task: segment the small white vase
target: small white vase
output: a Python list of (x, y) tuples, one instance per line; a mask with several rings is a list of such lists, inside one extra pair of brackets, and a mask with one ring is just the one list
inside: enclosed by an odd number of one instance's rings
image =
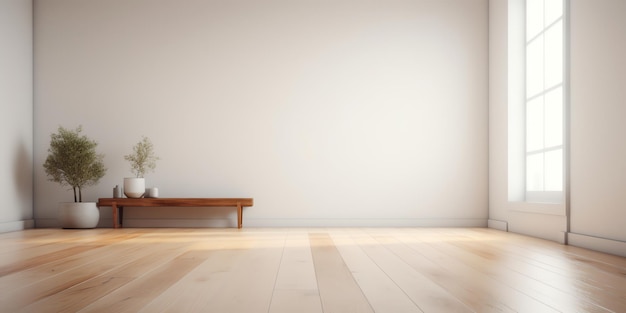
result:
[(144, 196), (145, 191), (145, 178), (129, 177), (131, 178), (124, 178), (124, 194), (129, 198), (140, 198)]
[(64, 202), (59, 204), (58, 217), (59, 222), (62, 228), (95, 228), (99, 222), (100, 212), (95, 202)]

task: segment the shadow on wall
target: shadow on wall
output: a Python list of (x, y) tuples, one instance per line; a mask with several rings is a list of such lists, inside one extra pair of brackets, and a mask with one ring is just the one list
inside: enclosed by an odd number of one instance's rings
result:
[(14, 180), (14, 184), (20, 205), (17, 209), (21, 210), (20, 215), (21, 213), (22, 218), (27, 218), (29, 219), (33, 217), (33, 160), (33, 156), (26, 147), (23, 141), (20, 141), (17, 148), (13, 151), (17, 151), (16, 152), (13, 164), (14, 174), (13, 172)]

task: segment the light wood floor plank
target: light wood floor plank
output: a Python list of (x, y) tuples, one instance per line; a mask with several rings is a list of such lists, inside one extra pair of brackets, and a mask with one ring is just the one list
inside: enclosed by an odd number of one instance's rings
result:
[[(514, 240), (513, 247), (506, 245), (492, 243), (480, 244), (480, 240), (457, 242), (455, 246), (462, 249), (453, 248), (452, 251), (458, 252), (465, 250), (476, 255), (483, 256), (496, 255), (500, 256), (507, 255), (507, 267), (518, 273), (520, 277), (524, 276), (531, 286), (526, 288), (538, 298), (542, 298), (544, 302), (551, 302), (556, 307), (562, 307), (562, 310), (568, 311), (575, 307), (582, 308), (588, 312), (626, 312), (626, 299), (623, 295), (623, 289), (626, 285), (624, 278), (626, 270), (620, 270), (619, 264), (606, 264), (591, 258), (581, 261), (581, 257), (559, 249), (563, 247), (540, 239), (520, 237), (516, 240), (525, 240), (525, 245), (516, 245)], [(502, 266), (490, 270), (503, 270)], [(494, 273), (501, 278), (501, 273)], [(540, 281), (541, 285), (533, 284)], [(522, 271), (518, 269), (526, 269)]]
[[(215, 251), (202, 263), (184, 277), (146, 305), (138, 312), (152, 313), (161, 312), (201, 312), (211, 305), (215, 299), (217, 294), (221, 292), (223, 284), (227, 284), (229, 273), (232, 269), (232, 262), (237, 260), (239, 251), (233, 250), (223, 250), (221, 251)], [(205, 312), (211, 312), (210, 309)]]
[(345, 231), (331, 231), (331, 237), (346, 264), (375, 312), (383, 313), (387, 312), (392, 313), (400, 312), (415, 313), (423, 312), (399, 286), (364, 252), (361, 246), (376, 245), (377, 243), (368, 239), (360, 230), (349, 230)]
[(359, 313), (374, 312), (374, 311), (344, 261), (327, 232), (316, 232), (309, 235), (312, 253), (322, 304), (323, 311), (326, 313)]
[(172, 285), (201, 263), (208, 257), (209, 251), (189, 251), (154, 270), (141, 276), (120, 288), (110, 293), (79, 311), (80, 312), (137, 312), (145, 305), (157, 297)]
[(124, 258), (118, 259), (118, 266), (101, 274), (69, 288), (26, 306), (22, 312), (76, 312), (143, 275), (170, 261), (175, 257), (185, 252), (185, 248), (171, 243), (162, 243), (158, 251), (157, 250), (130, 245), (126, 251), (126, 256), (129, 263), (124, 263)]
[(225, 239), (220, 243), (221, 249), (212, 251), (209, 257), (205, 261), (166, 291), (159, 297), (144, 307), (140, 312), (267, 312), (275, 282), (284, 243), (284, 234), (272, 234), (266, 233), (265, 236), (241, 236)]
[[(0, 301), (6, 301), (13, 304), (5, 307), (14, 310), (21, 306), (25, 306), (39, 301), (65, 291), (117, 268), (119, 268), (131, 262), (144, 253), (150, 252), (149, 247), (134, 246), (129, 246), (114, 252), (109, 249), (102, 251), (105, 255), (96, 259), (86, 258), (82, 258), (82, 263), (70, 269), (56, 273), (50, 274), (47, 279), (41, 280), (33, 284), (26, 284), (15, 287), (9, 291), (0, 295)], [(105, 281), (109, 283), (110, 279)]]
[[(5, 251), (0, 257), (0, 277), (16, 272), (34, 267), (52, 261), (58, 260), (121, 240), (127, 240), (133, 237), (136, 230), (126, 230), (122, 233), (117, 233), (113, 232), (109, 229), (91, 229), (89, 230), (64, 230), (61, 233), (57, 232), (44, 237), (39, 237), (29, 239), (26, 244), (22, 244), (23, 248), (9, 252)], [(14, 262), (16, 257), (19, 257), (20, 262)]]
[(367, 255), (395, 282), (424, 312), (472, 312), (472, 310), (438, 284), (413, 268), (389, 249), (390, 246), (403, 245), (386, 231), (382, 232), (378, 230), (374, 231), (369, 230), (367, 237), (363, 236), (360, 240), (361, 246)]
[(489, 249), (487, 245), (478, 244), (472, 241), (453, 241), (437, 244), (439, 250), (452, 258), (464, 260), (465, 264), (509, 287), (529, 296), (546, 305), (562, 312), (573, 312), (581, 309), (587, 312), (611, 312), (605, 309), (585, 300), (585, 299), (555, 287), (560, 286), (565, 287), (574, 285), (574, 280), (564, 277), (560, 277), (553, 275), (547, 275), (543, 269), (524, 262), (513, 256), (507, 256)]
[[(35, 282), (26, 281), (0, 294), (0, 302), (8, 302), (13, 305), (5, 307), (12, 310), (22, 307), (63, 291), (98, 276), (115, 268), (122, 266), (138, 257), (142, 251), (149, 252), (149, 247), (137, 245), (130, 245), (122, 248), (112, 249), (102, 248), (101, 254), (97, 256), (92, 255), (78, 255), (71, 260), (62, 260), (52, 263), (53, 271), (49, 270), (47, 266), (43, 265), (41, 271), (39, 268), (33, 269), (34, 275), (31, 271), (16, 273), (17, 276), (35, 276), (39, 280)], [(12, 283), (17, 281), (11, 275), (2, 279), (10, 279), (11, 283), (3, 284), (3, 290)], [(41, 277), (47, 270), (48, 274), (46, 278)], [(97, 246), (96, 250), (101, 248)], [(65, 263), (69, 264), (67, 267)], [(27, 275), (20, 275), (23, 273)]]
[(502, 283), (466, 264), (463, 259), (452, 258), (440, 251), (439, 244), (451, 239), (443, 237), (436, 240), (433, 233), (428, 234), (420, 230), (407, 236), (403, 234), (397, 238), (404, 242), (411, 251), (402, 251), (405, 247), (397, 247), (394, 252), (400, 255), (410, 265), (419, 270), (425, 267), (430, 269), (423, 274), (440, 283), (445, 289), (454, 294), (466, 304), (478, 312), (495, 312), (499, 311), (528, 312), (558, 312), (557, 310), (521, 292)]
[(626, 258), (490, 229), (471, 228), (359, 228), (277, 229), (273, 228), (215, 229), (128, 229), (81, 230), (39, 229), (0, 234), (0, 244), (7, 247), (0, 255), (0, 312), (178, 312), (234, 312), (238, 313), (335, 312), (626, 312)]
[[(14, 264), (22, 269), (18, 270), (12, 270), (10, 274), (0, 277), (0, 294), (8, 293), (8, 289), (14, 289), (18, 286), (23, 287), (36, 283), (62, 273), (90, 263), (96, 262), (101, 258), (111, 253), (124, 253), (135, 248), (127, 246), (132, 243), (133, 235), (125, 237), (120, 235), (119, 240), (113, 241), (107, 237), (102, 237), (102, 243), (95, 245), (83, 245), (82, 243), (76, 247), (81, 249), (72, 249), (71, 252), (49, 254), (39, 258), (25, 260), (24, 264), (18, 263)], [(122, 247), (114, 245), (122, 242), (127, 242)], [(104, 245), (105, 243), (109, 246)]]
[(203, 312), (213, 311), (218, 312), (268, 312), (270, 305), (273, 291), (278, 273), (285, 240), (285, 232), (264, 231), (258, 235), (245, 233), (246, 242), (238, 242), (236, 247), (247, 247), (243, 249), (236, 249), (238, 256), (237, 262), (233, 262), (232, 267), (218, 293), (214, 294), (213, 301), (203, 308)]
[(290, 313), (294, 312), (305, 313), (323, 313), (315, 272), (308, 235), (307, 231), (291, 231), (287, 235), (278, 274), (275, 285), (269, 313)]

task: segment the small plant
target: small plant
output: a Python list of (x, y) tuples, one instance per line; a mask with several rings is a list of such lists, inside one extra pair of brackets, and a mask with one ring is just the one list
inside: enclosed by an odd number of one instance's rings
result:
[(149, 138), (142, 136), (142, 140), (136, 144), (133, 148), (133, 154), (125, 155), (124, 159), (130, 162), (131, 166), (131, 171), (139, 178), (143, 178), (147, 171), (154, 171), (156, 167), (156, 161), (160, 159), (155, 155), (153, 149), (153, 145)]
[(43, 165), (50, 181), (56, 182), (64, 186), (68, 186), (72, 187), (74, 194), (74, 202), (82, 202), (82, 188), (97, 184), (100, 179), (105, 175), (106, 171), (103, 161), (104, 155), (96, 153), (97, 142), (94, 141), (83, 135), (81, 137), (82, 126), (78, 126), (75, 130), (71, 130), (59, 127), (57, 133), (51, 134), (51, 140), (48, 155)]

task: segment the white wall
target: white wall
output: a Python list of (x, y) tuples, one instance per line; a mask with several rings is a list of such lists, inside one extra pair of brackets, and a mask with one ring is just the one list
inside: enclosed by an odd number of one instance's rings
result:
[(3, 202), (0, 206), (0, 232), (23, 229), (33, 226), (33, 194), (32, 181), (33, 171), (32, 167), (33, 153), (33, 107), (32, 92), (33, 88), (32, 75), (33, 70), (32, 63), (32, 1), (20, 0), (2, 0), (0, 4), (0, 139), (3, 147), (0, 151), (0, 198)]
[[(35, 209), (40, 225), (54, 225), (56, 202), (71, 200), (71, 194), (47, 180), (42, 169), (50, 134), (60, 125), (72, 127), (82, 123), (86, 134), (98, 141), (109, 169), (101, 184), (84, 192), (87, 199), (110, 196), (113, 187), (131, 172), (122, 157), (143, 134), (151, 138), (161, 159), (155, 173), (147, 175), (147, 185), (158, 187), (162, 197), (255, 197), (255, 207), (245, 210), (244, 226), (368, 225), (487, 225), (487, 172), (488, 9), (487, 0), (295, 1), (269, 0), (210, 1), (176, 0), (35, 1)], [(232, 213), (227, 210), (212, 214), (193, 209), (173, 211), (136, 209), (125, 212), (131, 226), (155, 225), (188, 226), (235, 225)], [(102, 209), (103, 225), (111, 222), (109, 209)]]
[(571, 231), (574, 244), (606, 246), (605, 250), (626, 256), (626, 192), (626, 140), (624, 136), (626, 132), (626, 64), (623, 59), (626, 54), (626, 2), (621, 0), (607, 0), (593, 1), (571, 0), (571, 121), (572, 125), (571, 162)]

